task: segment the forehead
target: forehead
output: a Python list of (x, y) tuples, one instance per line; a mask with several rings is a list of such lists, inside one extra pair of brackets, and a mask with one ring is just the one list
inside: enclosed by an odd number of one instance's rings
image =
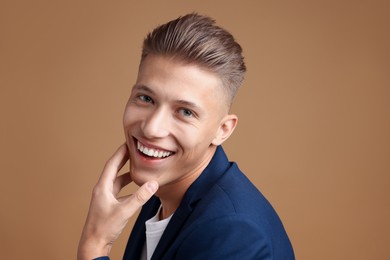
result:
[(184, 63), (176, 59), (153, 55), (148, 55), (142, 62), (140, 66), (136, 85), (133, 90), (148, 89), (155, 94), (168, 99), (175, 100), (180, 100), (195, 103), (199, 106), (207, 106), (209, 102), (216, 103), (220, 106), (223, 104), (222, 100), (223, 96), (222, 85), (222, 81), (218, 75), (205, 69), (204, 69), (197, 65)]

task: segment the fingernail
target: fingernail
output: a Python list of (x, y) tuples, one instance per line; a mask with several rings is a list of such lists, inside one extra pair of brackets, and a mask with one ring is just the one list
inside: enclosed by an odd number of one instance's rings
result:
[(158, 187), (158, 183), (154, 181), (150, 181), (152, 182), (148, 182), (147, 185), (148, 189), (153, 193), (155, 193), (157, 191)]

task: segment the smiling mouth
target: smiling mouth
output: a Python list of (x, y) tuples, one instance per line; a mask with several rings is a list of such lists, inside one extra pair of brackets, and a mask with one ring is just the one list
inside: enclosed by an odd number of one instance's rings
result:
[(148, 147), (141, 143), (137, 140), (135, 140), (137, 144), (137, 150), (144, 155), (150, 157), (150, 158), (163, 159), (168, 157), (174, 154), (174, 152), (163, 150), (156, 148)]

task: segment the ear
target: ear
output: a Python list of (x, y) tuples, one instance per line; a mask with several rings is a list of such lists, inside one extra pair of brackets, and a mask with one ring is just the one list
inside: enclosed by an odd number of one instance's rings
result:
[(216, 133), (216, 137), (212, 140), (212, 144), (216, 146), (221, 145), (224, 141), (228, 139), (233, 132), (238, 122), (238, 117), (233, 114), (229, 114), (231, 115), (226, 115), (221, 121), (220, 125)]

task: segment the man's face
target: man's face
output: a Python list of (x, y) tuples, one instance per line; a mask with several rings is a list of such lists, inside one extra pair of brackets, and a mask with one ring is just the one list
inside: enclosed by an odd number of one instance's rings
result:
[(200, 68), (199, 66), (184, 64), (162, 56), (149, 55), (141, 64), (137, 80), (125, 109), (123, 121), (125, 134), (130, 156), (130, 172), (132, 180), (139, 185), (149, 180), (157, 180), (161, 186), (196, 176), (205, 168), (212, 157), (216, 148), (215, 137), (221, 126), (221, 122), (226, 114), (226, 108), (220, 78), (215, 74)]

